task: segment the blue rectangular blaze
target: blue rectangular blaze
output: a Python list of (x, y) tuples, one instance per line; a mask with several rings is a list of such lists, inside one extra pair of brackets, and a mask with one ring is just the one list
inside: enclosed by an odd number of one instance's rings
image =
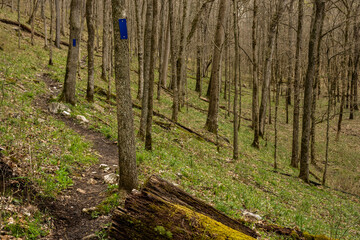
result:
[(128, 35), (127, 24), (126, 19), (119, 19), (120, 36), (121, 39), (128, 39)]
[(73, 46), (76, 47), (76, 39), (73, 39)]

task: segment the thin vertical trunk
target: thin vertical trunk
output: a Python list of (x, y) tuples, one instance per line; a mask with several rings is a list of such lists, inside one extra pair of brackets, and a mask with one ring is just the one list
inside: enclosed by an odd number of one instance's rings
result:
[(357, 110), (357, 91), (358, 85), (357, 87), (358, 77), (358, 71), (360, 59), (360, 44), (358, 40), (359, 36), (360, 27), (359, 23), (355, 20), (354, 27), (354, 36), (353, 34), (354, 42), (354, 51), (353, 53), (354, 57), (352, 69), (351, 92), (350, 113), (349, 119), (354, 119), (354, 111)]
[(65, 36), (65, 20), (66, 22), (65, 17), (66, 13), (65, 13), (67, 8), (66, 7), (66, 0), (61, 0), (61, 15), (60, 20), (61, 18), (60, 29), (61, 35)]
[(258, 10), (257, 0), (254, 0), (253, 5), (253, 13), (252, 34), (252, 58), (253, 62), (252, 79), (253, 86), (252, 97), (252, 127), (254, 130), (254, 139), (252, 145), (253, 147), (258, 148), (259, 148), (259, 125), (258, 118), (259, 120), (258, 105), (258, 61), (256, 57), (257, 35), (257, 31), (256, 33), (258, 22), (258, 18), (257, 14)]
[(17, 3), (17, 18), (19, 26), (18, 27), (18, 47), (20, 50), (21, 46), (21, 33), (20, 18), (20, 0), (18, 0)]
[[(341, 131), (342, 127), (342, 123), (344, 112), (345, 103), (346, 99), (346, 93), (347, 75), (347, 71), (343, 70), (345, 71), (342, 71), (341, 92), (341, 96), (340, 109), (338, 121), (337, 126), (336, 141), (339, 141)], [(347, 20), (345, 28), (344, 39), (344, 47), (345, 49), (348, 45), (348, 41), (349, 29), (350, 22), (349, 21), (350, 13), (349, 11), (346, 17)], [(343, 56), (343, 58), (342, 65), (345, 66), (349, 62), (347, 54), (346, 56)]]
[(45, 12), (45, 8), (46, 0), (42, 0), (41, 5), (41, 16), (43, 20), (44, 30), (44, 48), (47, 48), (48, 47), (48, 43), (47, 28), (46, 17)]
[(70, 25), (70, 29), (69, 44), (66, 69), (63, 91), (59, 100), (75, 105), (76, 101), (75, 97), (76, 87), (76, 80), (78, 63), (80, 39), (81, 30), (80, 21), (81, 16), (82, 0), (71, 0)]
[(176, 76), (177, 73), (176, 68), (176, 59), (177, 53), (176, 48), (177, 50), (176, 40), (175, 33), (176, 35), (175, 22), (175, 12), (174, 10), (175, 4), (174, 0), (169, 0), (169, 7), (170, 23), (171, 53), (171, 72), (172, 70), (171, 77), (171, 84), (170, 88), (174, 89), (173, 90), (173, 95), (172, 116), (172, 120), (176, 120), (178, 113), (178, 107), (179, 103), (178, 96), (178, 88), (176, 82), (177, 77)]
[(166, 87), (168, 71), (169, 62), (170, 50), (170, 18), (168, 18), (168, 22), (166, 32), (166, 37), (165, 44), (164, 49), (165, 47), (165, 52), (163, 56), (162, 72), (161, 76), (162, 76), (160, 80), (161, 82), (162, 87)]
[(154, 76), (156, 64), (156, 56), (157, 42), (158, 28), (157, 30), (158, 20), (158, 0), (153, 0), (153, 18), (152, 22), (151, 43), (150, 68), (149, 77), (149, 86), (148, 103), (148, 107), (147, 122), (146, 126), (145, 149), (151, 152), (152, 148), (152, 126), (153, 110), (153, 106), (154, 84)]
[[(238, 99), (238, 92), (239, 80), (238, 71), (240, 63), (239, 58), (239, 37), (238, 32), (239, 34), (238, 23), (238, 1), (236, 0), (233, 3), (233, 25), (234, 37), (235, 51), (234, 72), (234, 81), (235, 89), (234, 102), (233, 109), (234, 113), (233, 132), (233, 159), (237, 161), (239, 153), (238, 132), (238, 117), (239, 119), (238, 112), (238, 105), (237, 107)], [(230, 83), (228, 87), (230, 91)], [(227, 94), (225, 90), (225, 95)], [(230, 97), (229, 100), (230, 102)]]
[(126, 19), (125, 0), (112, 0), (112, 15), (114, 30), (115, 60), (115, 66), (117, 106), (118, 134), (119, 164), (119, 189), (123, 189), (129, 192), (138, 187), (136, 159), (136, 154), (133, 117), (131, 93), (130, 88), (129, 39), (120, 39), (120, 33), (119, 28), (116, 28), (119, 19)]
[(49, 0), (50, 10), (50, 25), (49, 42), (49, 65), (53, 65), (53, 38), (52, 40), (53, 32), (53, 21), (54, 15), (53, 0)]
[(102, 71), (101, 78), (105, 81), (109, 80), (108, 79), (109, 71), (109, 59), (111, 55), (111, 53), (109, 53), (110, 43), (109, 45), (111, 35), (110, 34), (110, 7), (109, 0), (103, 0), (103, 29), (102, 50)]
[[(185, 89), (186, 74), (185, 59), (186, 37), (185, 35), (187, 31), (187, 27), (188, 7), (188, 0), (183, 0), (183, 9), (182, 22), (180, 36), (180, 43), (178, 57), (176, 66), (177, 72), (177, 78), (178, 100), (178, 106), (179, 110), (184, 103)], [(176, 122), (178, 117), (177, 115), (173, 118)]]
[(292, 50), (293, 42), (293, 33), (292, 35), (293, 28), (292, 30), (293, 24), (293, 6), (294, 0), (290, 0), (289, 11), (289, 18), (288, 37), (288, 43), (289, 43), (287, 56), (288, 58), (288, 73), (286, 97), (286, 122), (288, 125), (289, 121), (289, 105), (291, 105), (292, 82), (293, 76), (293, 48)]
[(140, 124), (139, 136), (141, 139), (145, 139), (146, 133), (146, 127), (148, 111), (149, 84), (151, 61), (151, 40), (152, 36), (151, 34), (152, 30), (153, 12), (153, 0), (147, 0), (147, 7), (146, 20), (144, 40), (144, 47), (145, 51), (144, 58), (144, 80), (143, 87), (142, 106)]
[(317, 52), (319, 48), (318, 44), (321, 39), (320, 38), (323, 21), (325, 13), (325, 0), (315, 0), (311, 28), (309, 43), (308, 64), (305, 81), (304, 106), (303, 116), (302, 133), (301, 144), (300, 167), (300, 172), (299, 177), (306, 182), (309, 182), (309, 161), (310, 145), (311, 112), (313, 93), (313, 85), (316, 72), (316, 64)]
[(135, 14), (137, 25), (137, 30), (136, 28), (137, 34), (138, 54), (138, 86), (137, 99), (141, 99), (143, 95), (144, 75), (144, 49), (143, 25), (143, 21), (141, 8), (139, 2), (141, 0), (135, 0)]
[(60, 11), (60, 0), (55, 0), (56, 17), (56, 29), (55, 46), (58, 48), (60, 48), (60, 20), (61, 16)]
[(275, 136), (274, 145), (274, 167), (275, 171), (278, 167), (277, 162), (277, 158), (278, 134), (278, 109), (279, 105), (280, 85), (276, 75), (275, 80), (276, 92), (275, 109), (274, 131)]
[(200, 97), (201, 95), (201, 94), (202, 88), (201, 90), (202, 84), (201, 85), (202, 79), (201, 73), (202, 59), (202, 47), (201, 32), (201, 28), (198, 28), (197, 31), (197, 41), (196, 64), (196, 86), (195, 91), (199, 93)]
[(295, 63), (294, 86), (294, 100), (293, 123), (293, 130), (292, 149), (291, 166), (297, 168), (299, 161), (299, 133), (300, 111), (300, 74), (301, 60), (302, 40), (303, 26), (304, 4), (304, 0), (298, 0), (298, 17), (297, 38), (295, 58)]
[(276, 35), (277, 27), (281, 17), (284, 4), (284, 0), (281, 0), (278, 4), (275, 14), (272, 17), (270, 25), (269, 30), (266, 49), (265, 56), (265, 60), (264, 75), (262, 87), (262, 94), (260, 107), (259, 114), (259, 132), (260, 136), (264, 136), (265, 129), (266, 109), (268, 102), (268, 97), (270, 85), (271, 75), (271, 69), (273, 57)]
[(166, 5), (164, 0), (162, 0), (160, 16), (161, 16), (160, 29), (159, 33), (160, 35), (158, 45), (159, 45), (158, 49), (159, 53), (159, 66), (158, 71), (159, 75), (157, 89), (157, 100), (159, 100), (161, 95), (161, 89), (163, 84), (162, 80), (163, 78), (162, 73), (163, 75), (163, 71), (164, 57), (166, 51), (165, 47), (166, 43), (165, 44), (167, 32), (166, 23), (166, 13), (165, 15), (166, 9)]
[(227, 0), (220, 0), (216, 31), (215, 35), (214, 48), (211, 77), (210, 99), (207, 118), (206, 124), (205, 126), (207, 130), (213, 133), (218, 134), (218, 119), (219, 103), (220, 81), (219, 77), (220, 65), (221, 61), (222, 47), (224, 40), (224, 30), (227, 5), (228, 5)]
[(95, 28), (94, 7), (94, 0), (87, 0), (86, 5), (86, 16), (88, 32), (88, 40), (87, 44), (88, 56), (88, 76), (87, 93), (86, 97), (87, 101), (92, 102), (94, 101), (94, 50), (95, 44), (94, 46), (95, 40)]
[[(33, 13), (33, 18), (31, 22), (31, 44), (34, 45), (34, 26), (36, 14), (36, 10), (34, 8)], [(35, 1), (35, 0), (34, 1), (34, 5), (36, 5), (36, 9), (38, 5), (39, 0), (38, 2), (37, 0), (35, 4)]]

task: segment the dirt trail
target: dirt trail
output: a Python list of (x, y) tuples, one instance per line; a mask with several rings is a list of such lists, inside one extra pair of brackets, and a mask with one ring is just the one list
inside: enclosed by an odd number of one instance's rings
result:
[[(92, 219), (90, 215), (81, 211), (85, 208), (95, 207), (105, 199), (105, 192), (108, 186), (103, 181), (103, 177), (111, 172), (114, 172), (117, 167), (118, 154), (116, 144), (111, 142), (99, 133), (89, 129), (66, 116), (51, 114), (56, 118), (64, 122), (67, 126), (75, 131), (87, 140), (93, 142), (93, 150), (97, 152), (99, 156), (99, 163), (83, 172), (77, 174), (80, 175), (73, 178), (73, 187), (65, 191), (55, 200), (42, 202), (40, 207), (46, 209), (52, 217), (55, 229), (51, 236), (46, 237), (45, 239), (81, 239), (94, 233), (102, 228), (102, 226), (110, 221), (110, 216), (101, 216), (96, 219)], [(36, 100), (34, 104), (48, 114), (50, 114), (47, 109), (49, 100), (52, 95), (56, 95), (61, 88), (61, 84), (52, 80), (48, 75), (44, 74), (42, 77), (50, 92)], [(112, 169), (106, 173), (100, 168), (98, 164), (106, 164)]]

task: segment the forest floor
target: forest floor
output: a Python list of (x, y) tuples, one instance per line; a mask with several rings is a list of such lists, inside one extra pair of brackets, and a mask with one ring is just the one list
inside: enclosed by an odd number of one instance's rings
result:
[[(30, 45), (30, 34), (23, 32), (20, 50), (17, 46), (16, 28), (11, 25), (0, 23), (0, 127), (0, 146), (4, 148), (2, 161), (10, 167), (16, 176), (12, 178), (7, 189), (0, 188), (2, 194), (0, 204), (0, 233), (26, 239), (76, 239), (94, 234), (101, 240), (103, 232), (99, 229), (109, 223), (112, 210), (121, 202), (122, 196), (118, 193), (116, 184), (105, 184), (102, 177), (116, 171), (117, 160), (116, 135), (116, 111), (113, 100), (107, 101), (101, 90), (107, 88), (107, 84), (96, 77), (96, 104), (85, 102), (86, 86), (86, 58), (82, 58), (77, 86), (77, 106), (67, 106), (70, 116), (48, 113), (49, 104), (55, 103), (64, 78), (67, 49), (54, 49), (54, 66), (47, 66), (48, 50), (43, 48), (43, 38), (35, 37), (35, 45)], [(252, 135), (249, 119), (251, 115), (251, 90), (244, 86), (242, 97), (243, 117), (239, 134), (240, 144), (240, 161), (232, 161), (232, 123), (225, 110), (221, 108), (219, 117), (220, 147), (219, 153), (212, 142), (216, 142), (215, 136), (204, 129), (208, 103), (200, 99), (194, 89), (194, 70), (189, 70), (187, 103), (179, 115), (179, 125), (170, 121), (172, 99), (170, 93), (163, 91), (160, 101), (155, 101), (155, 112), (153, 131), (154, 151), (145, 151), (143, 142), (137, 139), (136, 146), (140, 185), (153, 173), (178, 184), (187, 192), (205, 201), (233, 218), (244, 218), (243, 211), (249, 211), (260, 215), (264, 221), (317, 234), (324, 234), (333, 238), (360, 239), (360, 144), (360, 114), (356, 113), (354, 121), (345, 119), (340, 142), (334, 142), (335, 129), (331, 128), (330, 157), (328, 187), (305, 184), (297, 178), (298, 170), (289, 167), (289, 157), (291, 153), (291, 124), (286, 124), (283, 97), (279, 111), (279, 168), (277, 172), (273, 172), (274, 137), (272, 124), (267, 126), (266, 140), (261, 140), (260, 151), (251, 147)], [(317, 178), (321, 178), (324, 163), (325, 135), (326, 122), (317, 125), (317, 166), (311, 165), (312, 181), (319, 182)], [(135, 106), (141, 106), (140, 101), (135, 98), (137, 90), (136, 57), (132, 58), (131, 65), (132, 95)], [(327, 100), (322, 97), (319, 101), (317, 120), (323, 120)], [(37, 192), (31, 197), (18, 191), (23, 181)], [(16, 20), (16, 16), (6, 9), (0, 9), (0, 18)], [(284, 239), (274, 233), (259, 231), (263, 239)], [(140, 110), (135, 107), (135, 128), (139, 126)], [(100, 52), (96, 59), (96, 76), (100, 76)], [(106, 172), (98, 166), (103, 163), (111, 167)], [(85, 123), (77, 119), (78, 114), (84, 116), (89, 122)], [(39, 18), (36, 23), (36, 28), (40, 33), (42, 24)], [(227, 106), (226, 102), (221, 95), (221, 106)], [(336, 117), (331, 120), (331, 126), (336, 126)], [(84, 55), (85, 44), (81, 47)]]

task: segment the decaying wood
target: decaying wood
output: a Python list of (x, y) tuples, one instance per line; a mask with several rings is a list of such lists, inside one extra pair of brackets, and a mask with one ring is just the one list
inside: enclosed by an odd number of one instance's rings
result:
[(114, 239), (213, 239), (237, 239), (250, 240), (258, 237), (257, 233), (240, 222), (229, 217), (202, 201), (188, 194), (181, 189), (157, 176), (152, 176), (145, 184), (141, 192), (135, 191), (126, 199), (124, 208), (118, 208), (113, 215), (112, 227), (110, 229), (110, 237)]

